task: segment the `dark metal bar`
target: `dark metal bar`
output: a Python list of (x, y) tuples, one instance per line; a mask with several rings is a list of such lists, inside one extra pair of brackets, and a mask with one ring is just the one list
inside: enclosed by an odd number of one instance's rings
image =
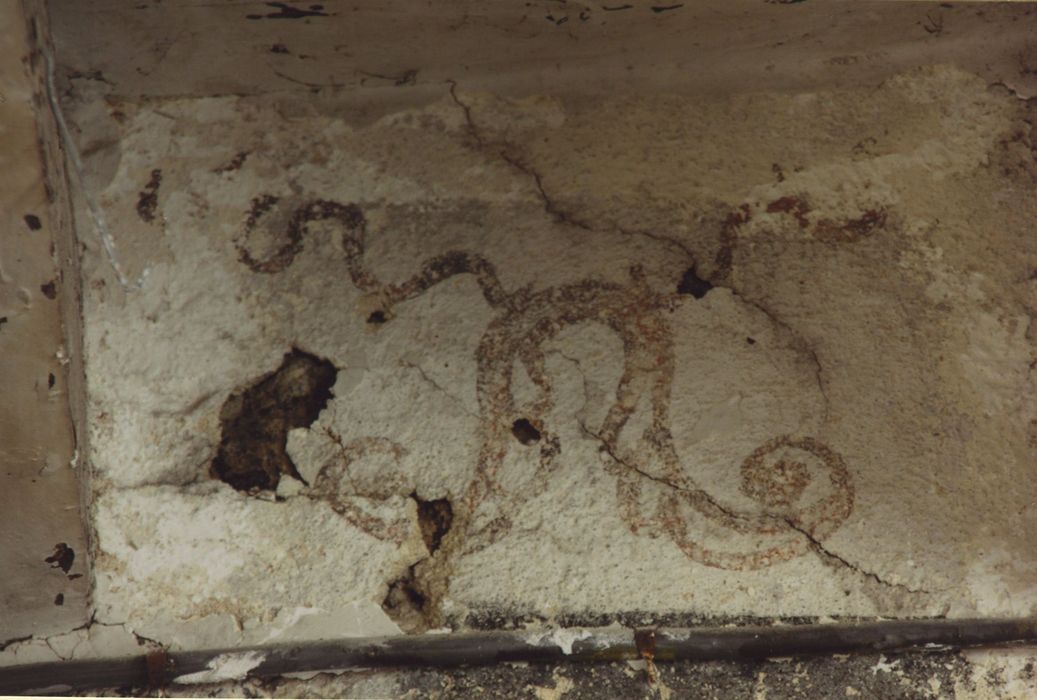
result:
[(942, 620), (896, 620), (843, 624), (787, 625), (720, 628), (649, 629), (585, 628), (539, 631), (509, 631), (438, 634), (339, 640), (199, 651), (172, 652), (156, 651), (147, 655), (117, 659), (78, 660), (0, 667), (0, 694), (41, 694), (110, 687), (138, 687), (236, 680), (311, 671), (343, 671), (362, 668), (449, 667), (519, 661), (533, 662), (598, 661), (649, 658), (656, 662), (674, 661), (740, 660), (839, 653), (944, 650), (970, 647), (1037, 642), (1037, 618), (1018, 619)]

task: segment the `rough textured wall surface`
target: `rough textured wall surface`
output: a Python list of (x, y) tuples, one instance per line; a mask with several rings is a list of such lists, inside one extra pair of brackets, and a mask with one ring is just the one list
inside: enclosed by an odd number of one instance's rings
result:
[[(104, 633), (177, 648), (464, 627), (916, 616), (1028, 615), (1033, 612), (1037, 410), (1034, 393), (1037, 263), (1033, 102), (1025, 99), (1034, 63), (1006, 11), (1003, 54), (980, 67), (965, 58), (976, 39), (942, 11), (889, 6), (890, 39), (873, 53), (853, 53), (811, 38), (810, 69), (797, 74), (792, 57), (749, 70), (745, 83), (714, 84), (672, 59), (654, 84), (641, 81), (658, 53), (609, 73), (577, 37), (563, 50), (540, 29), (528, 36), (579, 67), (554, 81), (544, 65), (494, 78), (449, 62), (407, 67), (394, 49), (363, 71), (360, 45), (327, 43), (346, 10), (255, 4), (226, 35), (258, 65), (228, 77), (198, 63), (215, 48), (187, 12), (167, 45), (134, 68), (114, 51), (81, 61), (90, 41), (65, 34), (71, 64), (61, 82), (85, 167), (79, 201), (93, 501), (95, 626), (60, 642), (59, 657), (90, 653), (85, 637)], [(1033, 683), (1029, 654), (944, 656), (922, 664), (871, 658), (846, 665), (741, 667), (741, 688), (795, 697), (795, 678), (850, 677), (841, 693), (886, 694), (875, 679), (890, 674), (902, 694), (1010, 695)], [(640, 27), (659, 26), (662, 51), (677, 51), (681, 12), (636, 5)], [(557, 679), (512, 677), (537, 697), (563, 696), (574, 682), (562, 668)], [(381, 691), (307, 686), (310, 693), (403, 693), (411, 676), (375, 677)], [(308, 49), (342, 53), (347, 71), (327, 57), (301, 79), (278, 62), (310, 60)], [(458, 24), (499, 35), (502, 19), (465, 17)], [(114, 13), (144, 36), (160, 25), (124, 10)], [(263, 71), (293, 76), (285, 89), (262, 90)], [(89, 208), (103, 215), (107, 247), (90, 225)], [(778, 54), (756, 37), (744, 51)], [(482, 684), (477, 671), (444, 682)], [(699, 678), (678, 669), (673, 688)], [(148, 74), (174, 71), (152, 90)], [(766, 6), (763, 17), (802, 10)], [(715, 37), (703, 55), (723, 56)], [(993, 80), (991, 64), (1014, 70)], [(918, 25), (891, 24), (912, 12)]]
[[(868, 91), (738, 95), (722, 99), (529, 96), (516, 100), (445, 84), (439, 100), (364, 123), (265, 98), (190, 99), (113, 106), (118, 156), (101, 198), (131, 287), (122, 289), (104, 255), (88, 261), (85, 308), (98, 543), (97, 601), (101, 618), (148, 620), (156, 608), (182, 616), (225, 613), (248, 619), (281, 606), (332, 609), (351, 600), (383, 601), (390, 581), (411, 575), (429, 624), (462, 623), (470, 612), (507, 617), (640, 612), (778, 616), (1026, 614), (1032, 606), (1033, 460), (1032, 310), (1037, 259), (1031, 238), (1033, 165), (1025, 103), (953, 67), (928, 67), (896, 76)], [(287, 417), (268, 407), (317, 391), (309, 377), (322, 360), (334, 367), (322, 406)], [(443, 499), (449, 512), (435, 547), (421, 537), (421, 507)], [(263, 432), (278, 456), (242, 451)]]

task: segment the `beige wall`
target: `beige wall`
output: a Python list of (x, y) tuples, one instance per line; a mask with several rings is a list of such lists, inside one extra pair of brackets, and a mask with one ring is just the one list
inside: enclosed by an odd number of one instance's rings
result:
[[(0, 4), (0, 388), (0, 530), (0, 644), (17, 637), (64, 630), (85, 622), (88, 583), (85, 545), (73, 459), (74, 439), (69, 414), (66, 363), (68, 352), (63, 344), (60, 303), (64, 281), (55, 257), (55, 231), (44, 180), (34, 109), (34, 82), (30, 75), (30, 50), (21, 4), (7, 0)], [(73, 550), (75, 558), (68, 572), (45, 562), (60, 542)]]

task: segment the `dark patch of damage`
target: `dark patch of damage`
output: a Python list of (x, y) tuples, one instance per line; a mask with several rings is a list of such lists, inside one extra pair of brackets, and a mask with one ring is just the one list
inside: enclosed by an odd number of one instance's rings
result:
[(677, 287), (677, 292), (681, 294), (687, 294), (692, 296), (696, 299), (701, 299), (715, 286), (707, 280), (700, 277), (697, 273), (695, 265), (691, 265), (684, 273)]
[(423, 500), (413, 492), (410, 497), (416, 502), (419, 526), (423, 540), (429, 552), (429, 557), (409, 567), (406, 574), (390, 583), (382, 608), (401, 628), (410, 633), (422, 631), (431, 625), (435, 613), (432, 598), (425, 582), (420, 575), (420, 568), (433, 557), (440, 547), (444, 537), (448, 534), (453, 523), (453, 507), (448, 499)]
[(150, 174), (150, 179), (143, 189), (139, 193), (136, 208), (139, 217), (145, 222), (150, 223), (155, 220), (158, 203), (158, 193), (162, 179), (162, 173), (161, 169), (153, 169)]
[(211, 464), (211, 475), (242, 491), (274, 490), (284, 473), (305, 483), (286, 451), (287, 434), (290, 429), (309, 426), (315, 421), (332, 396), (331, 390), (337, 377), (337, 369), (331, 362), (294, 348), (276, 371), (228, 398), (221, 411), (222, 437), (218, 452)]

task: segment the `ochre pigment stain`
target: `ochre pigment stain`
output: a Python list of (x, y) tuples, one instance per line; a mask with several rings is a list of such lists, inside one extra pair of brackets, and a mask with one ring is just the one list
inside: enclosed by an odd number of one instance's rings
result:
[[(740, 464), (741, 492), (758, 505), (757, 512), (743, 512), (719, 502), (688, 476), (678, 457), (671, 432), (670, 404), (675, 365), (674, 342), (666, 313), (677, 304), (704, 297), (710, 285), (691, 270), (674, 294), (653, 291), (639, 267), (632, 267), (625, 284), (591, 279), (535, 291), (527, 288), (506, 292), (492, 263), (472, 251), (452, 250), (426, 259), (413, 276), (399, 283), (382, 283), (364, 264), (364, 218), (355, 206), (314, 199), (288, 215), (287, 245), (293, 252), (300, 248), (306, 223), (320, 219), (336, 219), (344, 226), (343, 243), (349, 275), (356, 288), (381, 300), (381, 313), (391, 317), (395, 306), (418, 297), (438, 283), (460, 274), (473, 275), (485, 300), (497, 313), (485, 331), (476, 350), (480, 448), (473, 477), (464, 493), (452, 505), (452, 529), (462, 531), (465, 551), (472, 552), (493, 543), (512, 527), (512, 517), (522, 503), (544, 491), (563, 447), (559, 438), (543, 420), (555, 407), (554, 387), (545, 367), (544, 345), (567, 328), (583, 323), (604, 323), (623, 343), (623, 368), (614, 400), (600, 426), (587, 432), (600, 441), (609, 472), (615, 477), (620, 514), (634, 534), (669, 537), (689, 558), (709, 566), (739, 570), (762, 568), (804, 554), (813, 542), (832, 534), (852, 512), (854, 493), (848, 470), (839, 455), (812, 437), (774, 436)], [(399, 462), (406, 448), (385, 437), (359, 438), (347, 443), (330, 431), (325, 431), (339, 446), (339, 459), (323, 466), (314, 487), (347, 519), (377, 537), (402, 541), (408, 530), (407, 522), (387, 522), (361, 510), (352, 497), (383, 498), (404, 493), (402, 485), (381, 484), (359, 489), (350, 472), (352, 462), (380, 453)], [(505, 492), (498, 475), (511, 449), (537, 449), (538, 463), (521, 493)], [(750, 208), (743, 205), (724, 220), (716, 268), (720, 279), (730, 275), (738, 228), (750, 219)], [(693, 513), (754, 543), (735, 551), (701, 540), (688, 516)], [(537, 401), (520, 416), (512, 384), (515, 367), (522, 366), (538, 392)], [(628, 422), (638, 405), (650, 406), (651, 424), (628, 450), (619, 446)], [(806, 217), (796, 200), (777, 200), (767, 210)], [(278, 200), (260, 197), (249, 220), (251, 224)], [(295, 253), (276, 255), (279, 270), (289, 265)], [(851, 225), (864, 229), (880, 222), (881, 217)], [(272, 272), (244, 257), (242, 261), (258, 272)], [(477, 524), (477, 511), (482, 506), (491, 512)]]

